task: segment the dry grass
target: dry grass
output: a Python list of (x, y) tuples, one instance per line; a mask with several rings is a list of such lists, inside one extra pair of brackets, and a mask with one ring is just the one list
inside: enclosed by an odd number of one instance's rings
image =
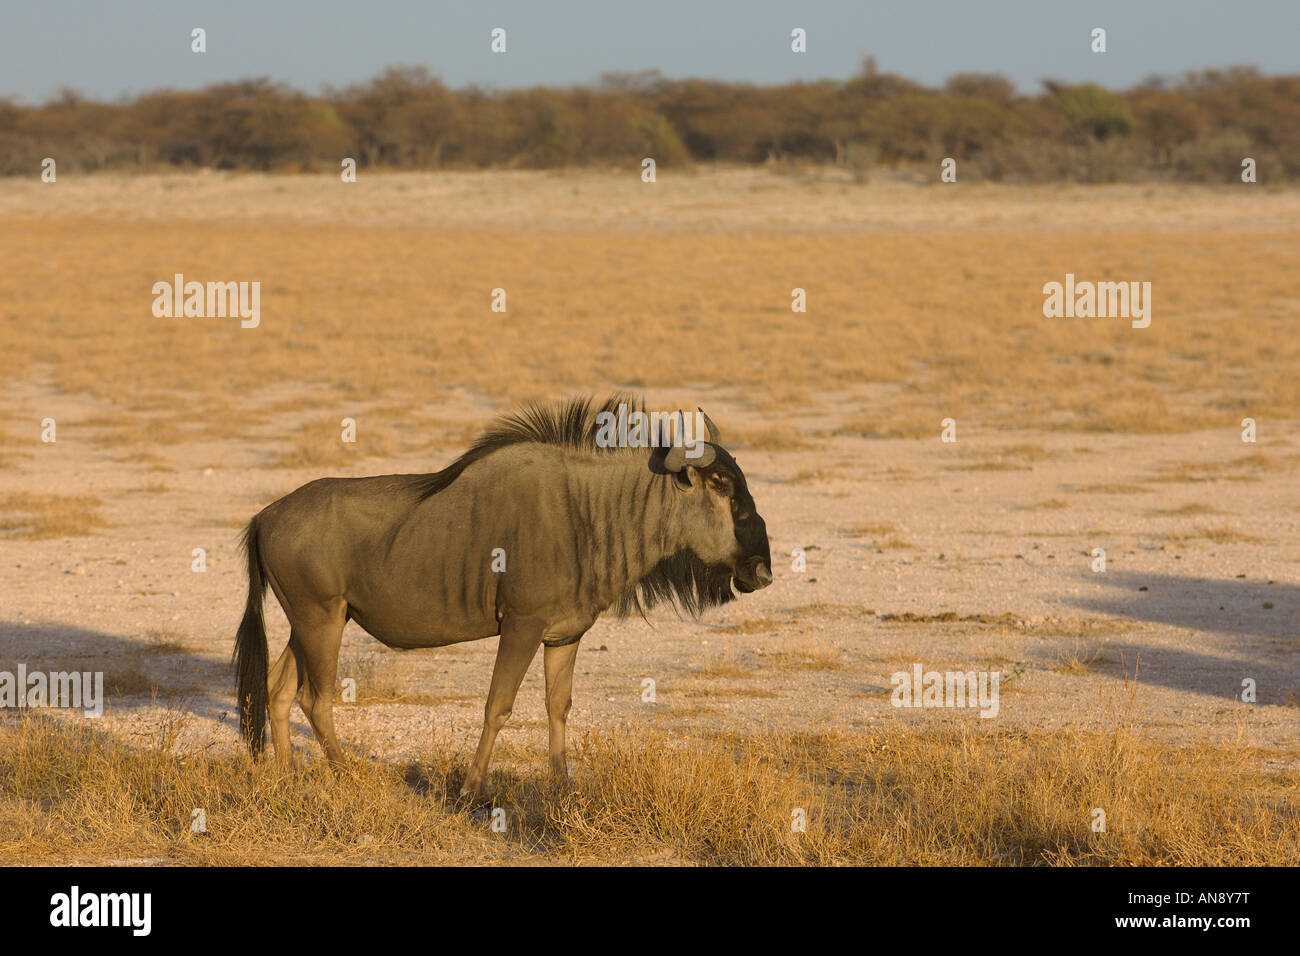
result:
[(1039, 510), (1063, 510), (1069, 508), (1069, 503), (1060, 499), (1052, 498), (1033, 504), (1024, 506), (1024, 510), (1036, 511)]
[(1183, 544), (1203, 540), (1221, 544), (1234, 543), (1262, 543), (1264, 539), (1237, 530), (1228, 526), (1199, 526), (1192, 529), (1167, 533), (1159, 537), (1166, 545)]
[[(764, 413), (814, 406), (824, 389), (889, 386), (838, 433), (938, 436), (943, 417), (959, 421), (959, 442), (992, 425), (1153, 433), (1234, 426), (1243, 415), (1284, 420), (1300, 403), (1300, 340), (1290, 334), (1300, 282), (1290, 266), (1300, 255), (1300, 235), (1294, 229), (1269, 232), (1226, 208), (1224, 197), (1196, 194), (1209, 229), (1169, 213), (1186, 191), (1161, 188), (1143, 217), (1143, 193), (1098, 187), (1061, 197), (1036, 189), (940, 196), (936, 190), (860, 190), (862, 202), (889, 223), (886, 229), (832, 230), (805, 212), (827, 201), (786, 180), (771, 194), (734, 189), (729, 174), (704, 170), (689, 185), (726, 209), (723, 233), (684, 205), (659, 209), (658, 190), (629, 191), (617, 178), (565, 172), (554, 181), (583, 189), (584, 200), (555, 228), (553, 195), (508, 172), (481, 174), (478, 192), (438, 203), (438, 216), (392, 226), (335, 201), (323, 186), (306, 209), (300, 187), (259, 192), (261, 179), (172, 177), (177, 189), (154, 200), (125, 199), (118, 179), (88, 177), (69, 206), (61, 195), (26, 213), (10, 214), (0, 238), (0, 302), (11, 303), (0, 331), (5, 383), (48, 373), (53, 386), (119, 404), (100, 425), (106, 443), (155, 446), (246, 428), (267, 384), (317, 387), (341, 418), (361, 400), (407, 406), (447, 385), (485, 395), (495, 406), (613, 383), (687, 393), (698, 383), (724, 381)], [(1041, 287), (1066, 273), (1151, 280), (1155, 302), (1152, 328), (1134, 331), (1124, 320), (1044, 320)], [(194, 279), (262, 281), (262, 325), (246, 331), (228, 319), (153, 319), (150, 285), (179, 271)], [(981, 226), (995, 192), (1008, 204), (1065, 207), (1053, 224)], [(758, 447), (804, 448), (807, 436), (766, 421), (748, 436)], [(148, 216), (175, 216), (174, 202), (215, 191), (229, 200), (197, 205), (161, 232)], [(492, 229), (474, 228), (485, 197), (511, 214)], [(285, 452), (290, 461), (314, 462), (324, 446), (313, 441)], [(30, 278), (52, 272), (79, 278), (32, 293)], [(791, 316), (790, 289), (809, 289), (810, 313)], [(508, 290), (508, 313), (489, 311), (490, 289)], [(166, 405), (184, 369), (185, 408)], [(256, 223), (228, 215), (252, 201)], [(1024, 463), (1038, 453), (1024, 448), (1006, 460)], [(1233, 318), (1247, 316), (1252, 335), (1242, 336)], [(799, 211), (798, 235), (791, 235), (789, 212)]]
[(709, 685), (701, 687), (693, 687), (683, 692), (684, 696), (694, 698), (731, 698), (764, 699), (778, 698), (779, 694), (768, 689), (752, 685), (734, 686), (725, 686)]
[(1021, 616), (1010, 612), (1005, 612), (999, 615), (985, 613), (966, 615), (959, 615), (955, 612), (943, 612), (935, 614), (908, 612), (893, 614), (881, 614), (881, 620), (891, 624), (921, 624), (928, 625), (938, 623), (975, 623), (989, 625), (1013, 626), (1022, 623)]
[[(412, 677), (395, 664), (380, 660), (365, 659), (360, 661), (342, 662), (339, 669), (340, 687), (335, 693), (336, 703), (347, 705), (361, 705), (393, 703), (433, 706), (449, 703), (480, 702), (481, 696), (448, 692), (436, 693), (411, 689)], [(355, 700), (345, 702), (342, 696), (341, 682), (347, 679), (355, 680)]]
[[(1119, 715), (1113, 732), (1023, 734), (986, 729), (978, 720), (955, 727), (923, 726), (890, 734), (823, 732), (681, 741), (650, 729), (619, 727), (588, 734), (577, 744), (571, 785), (559, 788), (539, 771), (496, 770), (494, 804), (506, 810), (507, 832), (498, 836), (456, 796), (466, 768), (438, 745), (422, 763), (405, 765), (354, 760), (337, 780), (321, 763), (289, 771), (200, 749), (172, 754), (178, 724), (166, 726), (152, 746), (133, 748), (101, 736), (85, 723), (62, 724), (26, 714), (0, 721), (0, 858), (9, 863), (55, 863), (144, 857), (188, 864), (582, 862), (669, 862), (715, 864), (823, 864), (1296, 865), (1300, 860), (1300, 777), (1264, 770), (1264, 756), (1242, 748), (1169, 748), (1150, 739)], [(1107, 832), (1091, 833), (1092, 810), (1106, 810)], [(206, 813), (206, 834), (189, 830), (195, 808)], [(799, 810), (807, 815), (806, 833), (791, 828)]]
[(798, 472), (787, 480), (793, 484), (821, 484), (831, 480), (841, 479), (845, 476), (839, 468), (830, 468), (806, 469)]
[(787, 425), (775, 425), (757, 426), (740, 424), (728, 426), (722, 436), (729, 446), (735, 446), (739, 451), (748, 449), (779, 452), (808, 450), (817, 446), (803, 431)]
[(1058, 653), (1058, 664), (1052, 669), (1057, 673), (1076, 675), (1092, 673), (1096, 670), (1095, 666), (1101, 658), (1100, 651), (1090, 650), (1084, 645), (1076, 641), (1070, 651)]
[(1254, 452), (1233, 461), (1223, 462), (1187, 461), (1162, 466), (1152, 480), (1160, 482), (1205, 482), (1221, 480), (1232, 481), (1258, 481), (1261, 473), (1296, 470), (1297, 464), (1297, 455), (1278, 457), (1258, 452)]
[(849, 536), (871, 538), (871, 546), (879, 550), (916, 550), (916, 545), (895, 533), (899, 530), (894, 524), (886, 522), (864, 522), (850, 527), (846, 532)]
[[(316, 469), (353, 467), (362, 458), (390, 456), (398, 449), (399, 443), (391, 427), (369, 425), (365, 416), (343, 415), (330, 419), (315, 419), (298, 429), (287, 446), (280, 450), (272, 462), (272, 467)], [(343, 418), (352, 418), (355, 424), (355, 441), (343, 441)]]
[(863, 522), (851, 526), (848, 530), (849, 534), (855, 536), (877, 536), (893, 534), (899, 530), (892, 522)]
[(869, 415), (849, 416), (834, 431), (835, 436), (854, 436), (889, 439), (904, 439), (939, 438), (941, 431), (941, 421), (949, 415), (938, 402), (926, 405), (905, 401), (895, 400), (894, 402), (874, 411)]
[(168, 629), (149, 629), (143, 636), (143, 646), (138, 650), (146, 656), (189, 653), (191, 649), (186, 634)]
[[(814, 602), (793, 608), (783, 614), (746, 618), (732, 624), (720, 625), (711, 630), (715, 632), (731, 634), (763, 634), (781, 631), (785, 637), (795, 635), (808, 628), (811, 623), (830, 620), (860, 620), (874, 616), (875, 610), (861, 606), (818, 602)], [(734, 658), (734, 651), (728, 654)]]
[(20, 459), (30, 457), (33, 441), (25, 441), (0, 426), (0, 469), (8, 469), (14, 467)]
[(1226, 513), (1212, 506), (1197, 502), (1193, 502), (1176, 507), (1148, 509), (1145, 513), (1147, 517), (1184, 517), (1221, 515)]
[(769, 661), (772, 668), (801, 671), (826, 671), (842, 669), (845, 665), (836, 652), (813, 649), (780, 650), (766, 655), (765, 660)]
[(699, 680), (725, 680), (753, 678), (758, 672), (758, 668), (741, 662), (739, 653), (732, 648), (715, 655), (711, 655), (706, 662), (682, 675), (684, 679)]
[(1130, 633), (1138, 626), (1136, 622), (1127, 618), (1111, 617), (1049, 617), (1041, 620), (1027, 621), (1017, 623), (1016, 630), (1026, 635), (1047, 637), (1062, 636), (1107, 637)]
[(793, 624), (792, 618), (784, 616), (751, 617), (732, 624), (718, 626), (712, 629), (717, 632), (731, 634), (753, 634), (774, 633)]
[(1023, 471), (1032, 470), (1032, 464), (1054, 459), (1059, 456), (1038, 445), (1027, 443), (997, 448), (982, 448), (964, 449), (961, 456), (962, 461), (944, 466), (949, 470), (990, 471)]
[(1128, 633), (1137, 625), (1131, 620), (1113, 617), (1067, 617), (1055, 616), (1039, 618), (1028, 618), (1012, 612), (959, 615), (955, 612), (927, 613), (904, 612), (880, 615), (880, 620), (892, 626), (911, 625), (932, 626), (936, 624), (971, 625), (1035, 637), (1074, 636), (1102, 637)]
[(679, 702), (669, 697), (660, 697), (654, 706), (653, 719), (658, 720), (697, 720), (701, 718), (718, 716), (722, 711), (702, 703), (694, 702)]
[(0, 538), (48, 539), (84, 536), (109, 525), (99, 512), (102, 502), (97, 496), (75, 496), (18, 492), (0, 494)]
[(1087, 485), (1066, 487), (1069, 492), (1081, 494), (1107, 494), (1122, 495), (1152, 493), (1152, 489), (1140, 485), (1128, 483), (1099, 483)]

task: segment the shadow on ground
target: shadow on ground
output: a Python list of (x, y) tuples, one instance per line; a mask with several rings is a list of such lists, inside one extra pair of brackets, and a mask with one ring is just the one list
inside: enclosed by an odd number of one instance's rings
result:
[(1243, 579), (1221, 579), (1113, 571), (1089, 579), (1100, 579), (1109, 593), (1069, 599), (1074, 606), (1101, 615), (1145, 622), (1179, 630), (1194, 630), (1214, 635), (1210, 643), (1215, 652), (1197, 652), (1161, 643), (1136, 641), (1120, 637), (1108, 642), (1104, 663), (1117, 674), (1123, 673), (1114, 657), (1121, 652), (1130, 675), (1135, 659), (1140, 661), (1137, 681), (1229, 699), (1239, 696), (1246, 677), (1255, 680), (1260, 704), (1284, 704), (1293, 702), (1300, 691), (1300, 588), (1290, 583)]
[[(119, 714), (154, 706), (176, 707), (200, 721), (210, 721), (235, 729), (237, 718), (234, 708), (234, 673), (228, 660), (187, 650), (182, 641), (137, 639), (70, 626), (0, 622), (0, 671), (16, 672), (20, 663), (29, 672), (103, 672), (104, 711)], [(294, 722), (295, 733), (312, 734), (306, 723)], [(230, 687), (229, 697), (212, 692), (213, 687)]]

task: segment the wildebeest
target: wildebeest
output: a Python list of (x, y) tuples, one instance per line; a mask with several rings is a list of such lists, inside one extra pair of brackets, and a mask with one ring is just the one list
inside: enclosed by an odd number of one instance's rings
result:
[[(710, 440), (658, 442), (656, 447), (600, 447), (598, 418), (629, 400), (617, 394), (597, 408), (589, 398), (529, 407), (498, 420), (449, 466), (437, 473), (314, 480), (266, 507), (251, 520), (245, 533), (250, 593), (234, 646), (242, 735), (255, 755), (263, 750), (268, 710), (277, 761), (290, 760), (289, 713), (296, 698), (332, 765), (344, 760), (331, 717), (342, 631), (349, 618), (390, 648), (436, 647), (500, 635), (480, 740), (462, 792), (481, 794), (495, 738), (510, 715), (519, 686), (540, 643), (544, 654), (551, 769), (565, 775), (564, 737), (578, 643), (600, 614), (612, 608), (622, 617), (668, 601), (693, 614), (736, 598), (731, 587), (747, 593), (772, 583), (768, 536), (742, 472), (705, 415)], [(270, 671), (262, 606), (268, 583), (292, 625), (289, 643)]]

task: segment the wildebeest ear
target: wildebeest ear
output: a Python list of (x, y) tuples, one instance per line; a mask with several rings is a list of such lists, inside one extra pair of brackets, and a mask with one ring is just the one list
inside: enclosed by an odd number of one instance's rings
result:
[(687, 456), (685, 445), (673, 445), (669, 447), (664, 458), (664, 468), (673, 473), (681, 474), (688, 465), (698, 468), (707, 467), (713, 463), (716, 458), (716, 452), (710, 444), (703, 442), (699, 442), (700, 454), (695, 457)]
[[(693, 462), (684, 456), (684, 449), (680, 446), (669, 446), (655, 449), (650, 458), (650, 467), (652, 472), (669, 476), (673, 479), (674, 485), (680, 490), (688, 490), (693, 487), (690, 464), (698, 466), (699, 458)], [(709, 454), (709, 461), (713, 459), (712, 450), (707, 444), (703, 446)]]
[(702, 416), (709, 435), (709, 441), (714, 444), (721, 446), (722, 440), (719, 429), (707, 414), (697, 405), (697, 409)]
[[(684, 416), (678, 412), (678, 436), (682, 443), (670, 445), (670, 434), (666, 425), (661, 423), (657, 447), (651, 455), (651, 469), (682, 476), (687, 465), (699, 468), (709, 467), (716, 458), (716, 452), (710, 444), (696, 437), (696, 445), (701, 450), (697, 456), (687, 456), (684, 441), (685, 436), (684, 423)], [(688, 475), (684, 481), (684, 487), (690, 487), (690, 479)]]

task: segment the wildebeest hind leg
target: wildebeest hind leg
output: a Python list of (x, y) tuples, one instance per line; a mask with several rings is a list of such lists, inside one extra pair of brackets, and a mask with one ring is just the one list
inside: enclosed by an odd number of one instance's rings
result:
[(541, 642), (543, 623), (535, 621), (523, 621), (507, 618), (502, 621), (500, 640), (486, 705), (483, 730), (472, 764), (461, 792), (476, 797), (482, 796), (492, 749), (497, 735), (510, 716), (518, 689)]
[(302, 665), (301, 705), (317, 739), (321, 744), (330, 763), (338, 770), (343, 764), (343, 753), (335, 733), (332, 712), (339, 653), (347, 609), (346, 602), (340, 599), (316, 610), (305, 620), (293, 620), (291, 641)]
[(268, 677), (268, 695), (270, 724), (276, 762), (282, 767), (290, 764), (292, 759), (292, 749), (290, 733), (290, 714), (293, 702), (298, 696), (299, 687), (304, 686), (302, 663), (294, 649), (294, 643), (292, 639), (273, 666)]

